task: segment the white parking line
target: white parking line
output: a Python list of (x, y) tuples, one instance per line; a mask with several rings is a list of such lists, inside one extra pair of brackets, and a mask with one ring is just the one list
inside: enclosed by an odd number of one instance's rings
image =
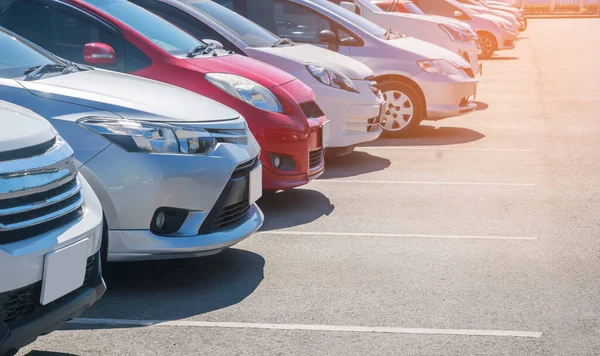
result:
[(388, 237), (411, 238), (451, 239), (471, 239), (494, 240), (538, 240), (538, 237), (526, 236), (509, 236), (487, 235), (452, 235), (430, 234), (408, 234), (386, 233), (368, 233), (346, 232), (319, 232), (289, 231), (276, 230), (272, 231), (259, 231), (258, 234), (283, 235), (293, 235), (316, 236), (341, 236), (364, 237)]
[(494, 152), (534, 152), (533, 149), (504, 148), (478, 148), (454, 147), (422, 146), (361, 146), (356, 148), (356, 150), (422, 150), (426, 150), (449, 151), (471, 151)]
[(158, 320), (138, 320), (116, 319), (98, 319), (78, 318), (69, 322), (74, 324), (101, 325), (142, 326), (194, 327), (205, 328), (263, 329), (278, 330), (295, 330), (316, 331), (339, 332), (380, 333), (405, 334), (453, 335), (468, 336), (486, 336), (509, 337), (541, 338), (542, 332), (505, 330), (488, 330), (466, 329), (442, 329), (420, 328), (385, 327), (352, 326), (330, 325), (288, 324), (254, 323), (232, 322), (215, 322), (178, 320), (174, 321)]
[(402, 184), (425, 185), (459, 185), (466, 186), (470, 185), (477, 186), (536, 186), (532, 183), (521, 183), (499, 182), (461, 182), (439, 181), (384, 181), (362, 180), (338, 179), (319, 179), (312, 182), (327, 183), (355, 183), (378, 184)]

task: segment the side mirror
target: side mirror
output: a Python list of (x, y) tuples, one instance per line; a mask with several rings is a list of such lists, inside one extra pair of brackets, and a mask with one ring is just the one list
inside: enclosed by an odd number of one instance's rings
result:
[(319, 33), (319, 42), (331, 44), (337, 44), (338, 40), (338, 39), (335, 33), (330, 30), (324, 30)]
[(464, 14), (460, 11), (456, 10), (455, 12), (454, 10), (454, 17), (459, 18), (463, 17)]
[(116, 55), (114, 49), (110, 46), (106, 44), (97, 42), (92, 42), (94, 43), (89, 43), (84, 46), (84, 61), (89, 64), (114, 64), (116, 61)]
[(222, 49), (224, 48), (223, 44), (218, 41), (210, 39), (202, 39), (202, 41), (206, 43), (211, 46), (212, 46), (216, 49)]
[(351, 12), (356, 13), (357, 13), (357, 7), (354, 3), (346, 1), (342, 1), (339, 5), (343, 8)]

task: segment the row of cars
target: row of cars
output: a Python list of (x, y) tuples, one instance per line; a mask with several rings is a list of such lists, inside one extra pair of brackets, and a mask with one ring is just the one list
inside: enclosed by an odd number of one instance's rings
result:
[[(448, 17), (403, 13), (418, 6), (407, 1), (267, 0), (0, 0), (0, 249), (0, 271), (16, 271), (0, 274), (0, 354), (12, 352), (81, 313), (106, 291), (101, 275), (102, 262), (195, 257), (217, 253), (258, 231), (265, 217), (255, 203), (264, 192), (298, 187), (324, 173), (325, 153), (337, 155), (351, 152), (356, 145), (376, 139), (382, 133), (396, 138), (409, 134), (423, 120), (436, 120), (473, 112), (481, 55), (486, 56), (483, 30), (456, 19), (468, 15), (470, 19), (490, 18), (495, 27), (512, 35), (496, 38), (494, 43), (513, 41), (519, 30), (493, 14), (481, 15), (452, 0), (415, 0), (434, 15), (436, 7), (451, 4), (459, 9)], [(526, 26), (518, 12), (505, 10), (521, 27)]]

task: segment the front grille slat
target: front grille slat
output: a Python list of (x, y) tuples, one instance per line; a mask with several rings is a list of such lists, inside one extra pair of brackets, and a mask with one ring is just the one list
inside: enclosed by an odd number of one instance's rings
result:
[(325, 115), (321, 108), (320, 108), (316, 102), (312, 101), (308, 102), (306, 102), (299, 104), (304, 113), (307, 118), (317, 118), (321, 117)]
[(310, 169), (314, 169), (319, 167), (321, 165), (323, 156), (323, 150), (321, 147), (321, 149), (310, 151), (309, 156), (309, 165)]
[(20, 197), (2, 200), (0, 200), (0, 217), (9, 215), (18, 214), (28, 211), (45, 207), (62, 201), (72, 197), (80, 192), (81, 188), (81, 183), (76, 179), (74, 179), (63, 185), (48, 191)]
[[(51, 307), (56, 301), (45, 306), (40, 304), (42, 282), (40, 281), (30, 285), (14, 290), (8, 292), (0, 293), (0, 320), (7, 324), (21, 319), (34, 312), (42, 310)], [(98, 276), (98, 264), (99, 252), (87, 259), (86, 271), (84, 279), (84, 286), (92, 286), (92, 279)]]

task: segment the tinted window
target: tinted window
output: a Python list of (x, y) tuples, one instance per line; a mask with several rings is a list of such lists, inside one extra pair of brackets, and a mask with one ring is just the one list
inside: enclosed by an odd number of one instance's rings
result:
[(126, 24), (156, 45), (173, 55), (184, 55), (191, 49), (201, 44), (197, 39), (163, 19), (140, 7), (125, 0), (86, 0), (91, 4), (108, 14)]
[(434, 0), (419, 0), (416, 3), (421, 10), (427, 14), (431, 14), (449, 17), (453, 17), (455, 11), (460, 10), (448, 2), (444, 1)]
[(115, 51), (117, 63), (108, 68), (116, 70), (124, 70), (124, 40), (121, 35), (112, 30), (100, 25), (90, 18), (68, 10), (61, 10), (25, 0), (13, 2), (4, 12), (0, 20), (0, 24), (62, 58), (76, 62), (83, 63), (83, 49), (86, 43), (97, 42), (106, 43), (112, 47)]
[(321, 6), (334, 13), (344, 20), (341, 24), (343, 25), (346, 21), (362, 29), (368, 33), (377, 37), (382, 37), (386, 34), (386, 30), (374, 23), (356, 14), (346, 10), (341, 7), (326, 0), (313, 0), (313, 2)]
[[(269, 47), (279, 40), (277, 36), (260, 26), (225, 7), (211, 1), (204, 1), (200, 2), (189, 3), (196, 8), (209, 18), (216, 22), (242, 41), (249, 47)], [(230, 6), (233, 6), (232, 1)]]
[(126, 61), (126, 67), (125, 69), (128, 74), (135, 71), (140, 70), (151, 65), (152, 63), (151, 59), (147, 56), (139, 49), (128, 41), (126, 41), (125, 49)]
[(23, 71), (26, 69), (34, 66), (55, 63), (56, 61), (51, 58), (41, 54), (13, 37), (3, 32), (0, 32), (0, 47), (3, 51), (0, 51), (0, 77), (5, 78), (16, 78), (23, 77)]

